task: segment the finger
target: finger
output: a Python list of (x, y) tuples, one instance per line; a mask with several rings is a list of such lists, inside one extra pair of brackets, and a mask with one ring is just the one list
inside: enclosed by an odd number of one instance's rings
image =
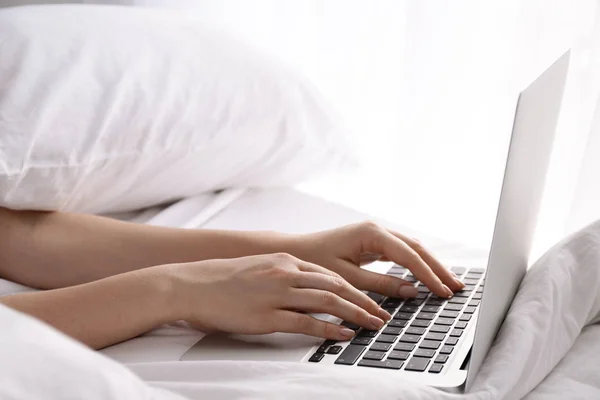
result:
[(346, 278), (348, 282), (357, 288), (362, 290), (366, 290), (382, 294), (390, 297), (411, 298), (416, 297), (418, 293), (417, 289), (410, 283), (397, 277), (378, 273), (359, 268), (348, 262), (348, 273), (346, 273)]
[(422, 259), (418, 253), (402, 240), (385, 230), (379, 230), (377, 234), (379, 236), (374, 240), (365, 241), (377, 248), (371, 249), (367, 248), (366, 251), (378, 251), (392, 261), (409, 269), (418, 280), (424, 284), (434, 293), (441, 297), (451, 297), (453, 293), (432, 270), (426, 262)]
[(346, 321), (352, 322), (370, 330), (377, 330), (384, 326), (384, 321), (380, 318), (369, 313), (365, 310), (333, 293), (325, 290), (311, 289), (293, 289), (290, 294), (286, 298), (285, 308), (315, 313), (327, 313), (338, 317)]
[(415, 239), (394, 231), (388, 230), (391, 234), (400, 239), (410, 246), (430, 267), (433, 272), (440, 278), (442, 282), (455, 291), (461, 290), (465, 286), (452, 272), (442, 265), (440, 261), (428, 250), (419, 242)]
[(295, 274), (294, 280), (294, 287), (301, 288), (317, 289), (331, 292), (367, 311), (367, 312), (384, 320), (390, 320), (391, 316), (388, 312), (379, 307), (380, 306), (365, 294), (353, 286), (341, 277), (326, 275), (314, 272), (302, 272)]
[(277, 310), (274, 316), (275, 324), (273, 330), (286, 333), (300, 333), (312, 336), (341, 341), (349, 340), (354, 336), (355, 332), (347, 327), (320, 320), (309, 315), (285, 310)]

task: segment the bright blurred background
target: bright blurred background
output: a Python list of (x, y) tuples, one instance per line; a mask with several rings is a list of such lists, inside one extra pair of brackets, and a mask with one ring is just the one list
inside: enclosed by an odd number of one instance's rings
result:
[(360, 167), (335, 177), (325, 176), (300, 186), (303, 190), (425, 232), (480, 247), (488, 247), (491, 237), (517, 94), (569, 47), (574, 51), (535, 244), (536, 254), (569, 232), (600, 216), (600, 114), (597, 110), (600, 87), (600, 29), (598, 0), (513, 0), (493, 1), (467, 0), (135, 0), (115, 1), (78, 1), (85, 3), (104, 3), (183, 8), (214, 25), (230, 31), (279, 58), (309, 77), (336, 109), (352, 133)]

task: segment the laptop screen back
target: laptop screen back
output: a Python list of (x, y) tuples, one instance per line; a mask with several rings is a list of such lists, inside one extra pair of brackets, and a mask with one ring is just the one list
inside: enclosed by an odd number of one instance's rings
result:
[(520, 94), (517, 106), (507, 160), (488, 263), (485, 287), (475, 333), (474, 344), (467, 377), (467, 389), (470, 388), (505, 316), (526, 271), (550, 158), (569, 62), (570, 52), (566, 52), (550, 67)]

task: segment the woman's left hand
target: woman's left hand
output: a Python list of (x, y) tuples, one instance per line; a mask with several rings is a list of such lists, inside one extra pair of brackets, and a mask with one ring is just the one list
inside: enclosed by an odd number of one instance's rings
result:
[(441, 297), (451, 297), (455, 291), (461, 290), (464, 286), (453, 273), (444, 267), (418, 240), (380, 226), (370, 221), (331, 230), (289, 237), (285, 251), (301, 259), (327, 268), (339, 274), (358, 289), (370, 291), (393, 297), (413, 297), (417, 295), (417, 291), (412, 284), (397, 277), (375, 273), (359, 267), (364, 264), (380, 259), (392, 261), (409, 269), (418, 280), (424, 284), (434, 293)]

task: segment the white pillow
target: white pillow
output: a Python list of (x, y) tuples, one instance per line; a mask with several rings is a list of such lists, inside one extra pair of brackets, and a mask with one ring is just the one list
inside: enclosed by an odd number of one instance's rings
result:
[(112, 212), (130, 210), (227, 187), (278, 186), (291, 185), (330, 168), (351, 164), (344, 133), (316, 90), (303, 78), (221, 33), (177, 12), (116, 6), (54, 5), (0, 9), (0, 206), (21, 209), (59, 209), (86, 212)]
[(173, 393), (150, 387), (142, 381), (124, 366), (86, 347), (43, 323), (0, 304), (0, 375), (2, 379), (0, 386), (0, 399), (55, 400), (77, 399), (96, 400), (151, 400), (156, 399), (183, 400), (183, 398)]

